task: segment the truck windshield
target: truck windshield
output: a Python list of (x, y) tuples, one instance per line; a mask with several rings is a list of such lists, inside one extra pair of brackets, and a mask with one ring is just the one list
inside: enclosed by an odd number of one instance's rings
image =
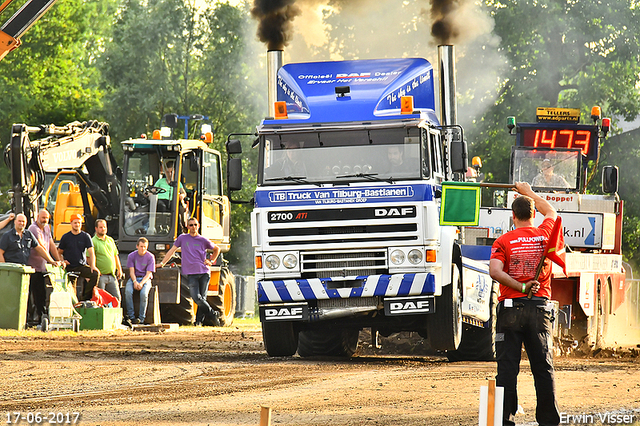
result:
[(576, 191), (579, 187), (580, 165), (581, 155), (580, 150), (555, 150), (533, 149), (521, 147), (514, 147), (512, 158), (512, 171), (513, 181), (528, 182), (534, 189), (546, 191)]
[(127, 184), (125, 189), (129, 195), (125, 197), (124, 212), (124, 232), (128, 235), (168, 235), (171, 231), (175, 191), (176, 184), (175, 177), (176, 157), (159, 157), (156, 152), (139, 151), (131, 154), (125, 167), (126, 179)]
[(352, 180), (382, 180), (391, 181), (407, 179), (420, 179), (428, 170), (422, 166), (420, 136), (419, 128), (399, 128), (391, 129), (297, 133), (268, 135), (264, 136), (264, 151), (261, 184), (295, 184), (329, 182)]

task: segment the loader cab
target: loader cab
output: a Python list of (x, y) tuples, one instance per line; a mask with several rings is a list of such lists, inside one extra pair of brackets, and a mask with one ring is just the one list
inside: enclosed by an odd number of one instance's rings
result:
[(228, 229), (229, 202), (222, 192), (222, 176), (220, 154), (201, 141), (185, 140), (153, 140), (140, 139), (123, 142), (124, 160), (124, 179), (121, 199), (120, 232), (120, 250), (125, 252), (134, 250), (137, 239), (142, 236), (150, 240), (149, 250), (153, 252), (168, 250), (179, 234), (186, 232), (186, 222), (189, 217), (197, 217), (201, 224), (201, 234), (223, 246), (229, 244)]

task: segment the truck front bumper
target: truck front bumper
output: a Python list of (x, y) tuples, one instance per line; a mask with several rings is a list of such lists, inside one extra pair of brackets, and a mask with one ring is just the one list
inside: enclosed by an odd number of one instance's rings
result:
[[(328, 278), (296, 279), (265, 281), (258, 281), (258, 303), (298, 302), (317, 300), (357, 298), (370, 297), (385, 297), (431, 295), (435, 294), (436, 284), (436, 276), (432, 273), (417, 273), (413, 274), (376, 275), (345, 278)], [(356, 283), (357, 286), (344, 286), (344, 283)]]
[[(435, 312), (434, 296), (436, 284), (435, 275), (430, 273), (383, 275), (356, 277), (345, 279), (296, 279), (276, 281), (262, 281), (258, 283), (258, 294), (260, 306), (260, 316), (262, 321), (314, 321), (356, 315), (384, 308), (385, 316), (425, 314)], [(351, 285), (342, 287), (347, 283)]]

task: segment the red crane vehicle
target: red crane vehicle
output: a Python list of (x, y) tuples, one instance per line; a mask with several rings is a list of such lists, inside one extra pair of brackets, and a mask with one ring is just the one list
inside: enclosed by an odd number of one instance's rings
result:
[[(510, 164), (510, 182), (523, 181), (529, 182), (532, 188), (552, 204), (562, 219), (564, 239), (567, 247), (566, 262), (566, 274), (554, 263), (552, 277), (552, 298), (557, 304), (556, 336), (566, 349), (580, 345), (587, 348), (615, 343), (608, 337), (608, 326), (612, 317), (625, 301), (628, 284), (625, 280), (621, 247), (622, 238), (623, 202), (618, 195), (618, 168), (613, 166), (604, 166), (602, 174), (602, 194), (586, 194), (590, 165), (597, 164), (600, 142), (608, 134), (610, 119), (601, 119), (600, 107), (594, 107), (591, 113), (592, 124), (580, 124), (580, 109), (556, 108), (538, 108), (536, 123), (517, 123), (514, 117), (508, 118), (508, 130), (517, 137), (512, 150)], [(494, 193), (494, 207), (481, 207), (478, 227), (464, 228), (464, 241), (479, 250), (488, 258), (491, 243), (500, 235), (512, 228), (510, 204), (518, 194), (513, 190), (498, 195)], [(536, 226), (544, 218), (536, 217)]]

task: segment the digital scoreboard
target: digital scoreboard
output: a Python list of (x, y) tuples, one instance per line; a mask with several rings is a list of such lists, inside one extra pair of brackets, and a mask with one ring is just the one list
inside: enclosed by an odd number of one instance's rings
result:
[(586, 125), (556, 122), (554, 123), (547, 122), (545, 123), (518, 123), (517, 128), (516, 145), (536, 148), (561, 149), (580, 149), (586, 160), (596, 160), (598, 153), (598, 127), (594, 125)]

